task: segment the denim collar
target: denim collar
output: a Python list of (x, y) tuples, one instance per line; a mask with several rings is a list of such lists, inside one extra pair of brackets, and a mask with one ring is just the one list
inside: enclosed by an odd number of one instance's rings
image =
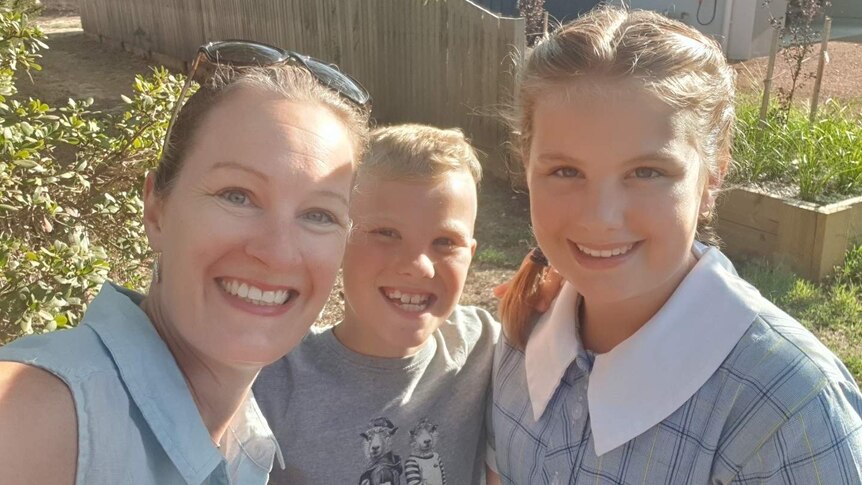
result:
[[(90, 303), (82, 323), (95, 331), (111, 355), (126, 388), (158, 441), (187, 483), (203, 483), (226, 459), (214, 445), (191, 395), (185, 379), (168, 347), (158, 334), (145, 313), (139, 306), (144, 296), (111, 283), (105, 283), (97, 297)], [(236, 440), (238, 445), (229, 447), (242, 450), (254, 462), (268, 471), (276, 454), (283, 463), (278, 445), (250, 392), (247, 400), (230, 424), (225, 440)]]
[[(592, 432), (598, 456), (617, 448), (666, 419), (696, 393), (716, 371), (754, 320), (765, 301), (752, 286), (737, 276), (732, 264), (718, 249), (696, 243), (692, 251), (699, 260), (659, 312), (634, 334), (607, 353), (596, 355), (589, 378), (587, 392)], [(576, 317), (577, 291), (567, 282), (550, 309), (539, 319), (526, 346), (525, 364), (534, 419), (541, 417), (567, 369), (583, 350), (578, 334)]]

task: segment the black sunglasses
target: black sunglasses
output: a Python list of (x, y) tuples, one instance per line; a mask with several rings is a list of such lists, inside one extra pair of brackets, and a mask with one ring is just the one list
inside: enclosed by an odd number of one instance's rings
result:
[(335, 66), (312, 57), (258, 42), (243, 40), (226, 40), (210, 42), (200, 47), (172, 112), (165, 138), (166, 144), (170, 139), (171, 132), (188, 90), (198, 71), (203, 60), (214, 66), (247, 67), (275, 65), (285, 63), (291, 63), (301, 66), (315, 77), (320, 82), (363, 110), (370, 110), (371, 98), (368, 92), (357, 81), (341, 71)]

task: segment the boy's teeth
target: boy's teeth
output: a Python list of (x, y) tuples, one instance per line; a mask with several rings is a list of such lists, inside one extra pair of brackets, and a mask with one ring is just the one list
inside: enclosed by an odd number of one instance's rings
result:
[(631, 244), (611, 249), (594, 250), (582, 245), (578, 244), (577, 246), (580, 251), (590, 256), (594, 257), (603, 258), (607, 258), (624, 254), (631, 250), (634, 245), (635, 244)]
[(292, 293), (287, 290), (264, 291), (259, 288), (233, 280), (229, 281), (219, 280), (222, 287), (227, 293), (241, 298), (254, 304), (271, 306), (284, 304), (288, 300)]
[(430, 294), (415, 294), (403, 293), (399, 290), (386, 291), (386, 296), (401, 308), (407, 311), (422, 311), (426, 309), (429, 303), (430, 298)]

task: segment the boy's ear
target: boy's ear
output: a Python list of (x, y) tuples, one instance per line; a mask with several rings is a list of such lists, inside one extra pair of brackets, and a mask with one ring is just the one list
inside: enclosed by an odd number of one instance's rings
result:
[(146, 177), (143, 190), (143, 197), (144, 207), (143, 220), (150, 247), (154, 251), (159, 253), (162, 249), (162, 222), (164, 207), (164, 198), (157, 194), (155, 188), (155, 172), (149, 172)]
[(471, 253), (471, 257), (475, 256), (476, 251), (477, 247), (477, 241), (474, 237), (474, 239), (471, 239), (470, 243)]

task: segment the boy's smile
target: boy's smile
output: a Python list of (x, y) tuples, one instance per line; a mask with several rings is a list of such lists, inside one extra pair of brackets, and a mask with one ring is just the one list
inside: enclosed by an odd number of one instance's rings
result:
[(477, 206), (475, 182), (469, 172), (453, 171), (429, 181), (414, 182), (382, 179), (369, 174), (360, 174), (350, 207), (355, 226), (349, 240), (343, 264), (346, 306), (344, 321), (336, 327), (335, 333), (342, 343), (356, 352), (381, 357), (401, 357), (411, 355), (420, 349), (432, 334), (450, 315), (460, 298), (475, 247), (473, 232)]
[(409, 313), (419, 313), (425, 311), (433, 302), (435, 297), (432, 293), (416, 292), (408, 289), (402, 290), (394, 288), (385, 287), (380, 290), (397, 308)]

